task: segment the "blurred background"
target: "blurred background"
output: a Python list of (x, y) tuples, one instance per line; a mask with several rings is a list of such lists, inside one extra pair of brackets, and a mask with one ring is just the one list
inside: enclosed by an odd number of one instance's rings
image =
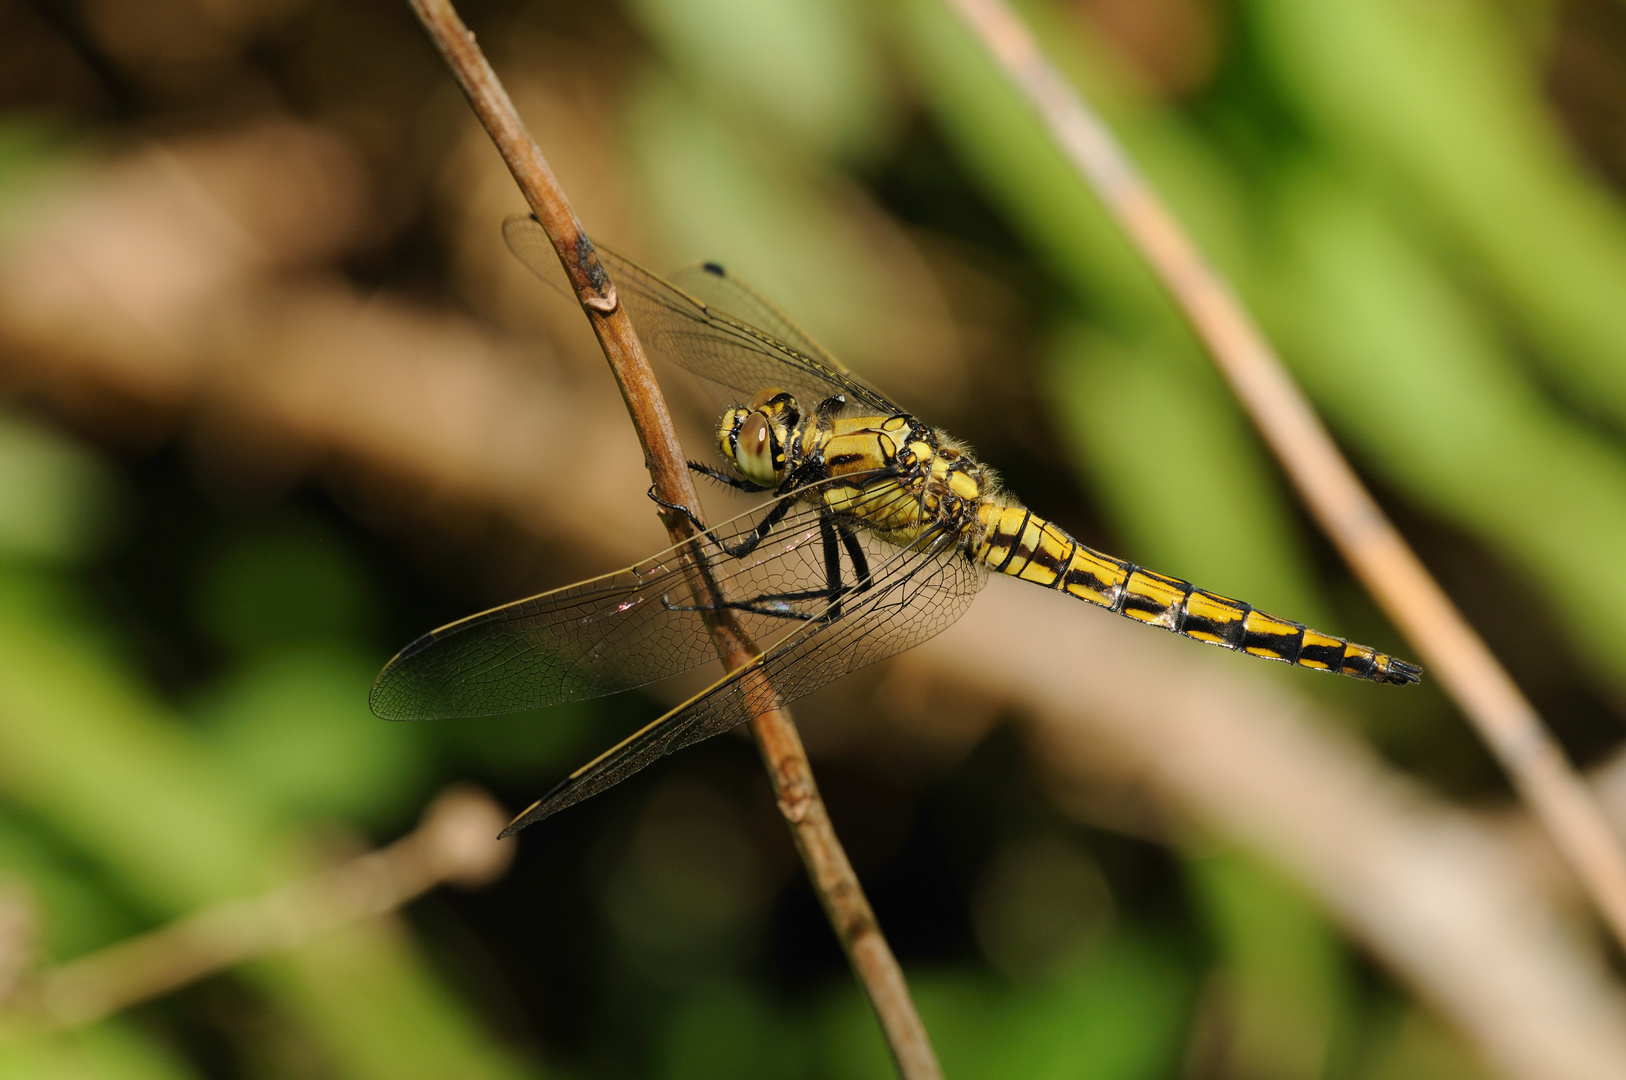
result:
[[(413, 725), (376, 721), (365, 708), (369, 681), (395, 648), (462, 614), (624, 565), (665, 545), (630, 426), (581, 316), (507, 255), (498, 224), (525, 205), (404, 4), (382, 0), (0, 0), (0, 997), (38, 973), (222, 900), (254, 896), (403, 835), (444, 784), (478, 782), (514, 810), (674, 700), (658, 691), (519, 716)], [(995, 582), (958, 628), (796, 707), (826, 799), (952, 1076), (1393, 1080), (1626, 1074), (1620, 959), (1456, 712), (1432, 684), (1403, 692), (1225, 657), (1009, 582)], [(1626, 691), (1626, 7), (1614, 0), (1367, 0), (1055, 0), (1022, 10), (1250, 304), (1380, 499), (1622, 817), (1626, 777), (1615, 760)], [(594, 236), (660, 270), (708, 257), (755, 282), (872, 383), (974, 446), (1026, 502), (1096, 546), (1291, 618), (1414, 658), (1307, 520), (1173, 309), (952, 15), (932, 0), (627, 0), (619, 5), (473, 0), (461, 7)], [(0, 1029), (0, 1077), (870, 1077), (890, 1074), (885, 1050), (802, 872), (749, 740), (730, 735), (688, 750), (522, 835), (511, 871), (483, 890), (438, 890), (402, 909), (71, 1030)], [(690, 456), (710, 456), (713, 415), (696, 404), (683, 419)]]

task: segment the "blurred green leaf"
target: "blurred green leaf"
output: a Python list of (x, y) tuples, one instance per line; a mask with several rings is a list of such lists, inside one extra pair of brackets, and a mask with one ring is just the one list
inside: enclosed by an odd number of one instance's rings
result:
[(725, 113), (753, 122), (762, 135), (785, 140), (823, 156), (854, 157), (878, 145), (892, 124), (893, 114), (875, 45), (869, 38), (860, 4), (826, 0), (632, 0), (629, 6), (675, 68)]
[(663, 1080), (797, 1080), (814, 1075), (809, 1037), (802, 1022), (774, 1009), (760, 993), (736, 982), (713, 983), (690, 993), (665, 1022), (656, 1075)]
[(54, 961), (68, 959), (109, 944), (142, 928), (142, 923), (108, 894), (115, 891), (104, 875), (44, 837), (19, 816), (0, 805), (0, 888), (19, 887), (35, 906), (39, 922), (41, 960)]
[(198, 1075), (157, 1039), (141, 1033), (123, 1021), (114, 1020), (60, 1036), (23, 1036), (0, 1040), (0, 1080), (187, 1080)]
[[(1168, 344), (1191, 335), (1159, 282), (1055, 143), (1039, 119), (949, 7), (931, 0), (900, 0), (898, 30), (936, 121), (975, 181), (1032, 252), (1053, 269), (1092, 318), (1133, 340), (1162, 336)], [(1244, 273), (1251, 255), (1243, 187), (1220, 158), (1173, 115), (1137, 99), (1122, 82), (1104, 47), (1084, 34), (1084, 21), (1040, 4), (1026, 4), (1022, 11), (1042, 40), (1048, 57), (1084, 90), (1141, 167), (1147, 171), (1211, 258), (1233, 273)]]
[(107, 467), (88, 448), (64, 437), (39, 422), (10, 411), (0, 410), (0, 560), (61, 562), (89, 555), (105, 540), (117, 516), (119, 492)]
[(1345, 1070), (1355, 1021), (1352, 977), (1338, 939), (1311, 901), (1287, 881), (1249, 856), (1233, 852), (1214, 852), (1189, 858), (1192, 879), (1208, 912), (1224, 966), (1222, 1015), (1226, 1018), (1224, 1074), (1275, 1080), (1313, 1080)]
[(1294, 0), (1256, 0), (1250, 7), (1264, 53), (1303, 112), (1344, 161), (1354, 161), (1391, 196), (1397, 218), (1447, 232), (1455, 248), (1472, 259), (1471, 276), (1489, 276), (1541, 349), (1533, 357), (1569, 386), (1577, 401), (1610, 416), (1618, 426), (1626, 416), (1626, 242), (1626, 215), (1613, 197), (1576, 165), (1543, 101), (1538, 77), (1490, 3), (1420, 4), (1399, 0), (1334, 5)]
[(1126, 329), (1170, 324), (1173, 314), (1153, 277), (1046, 133), (1045, 128), (998, 71), (952, 10), (935, 0), (901, 0), (899, 30), (935, 118), (970, 173), (1031, 250), (1101, 316)]
[[(1120, 932), (1107, 948), (1087, 955), (1043, 985), (1012, 990), (981, 975), (915, 972), (908, 978), (921, 1013), (947, 1076), (999, 1077), (1003, 1080), (1143, 1080), (1166, 1076), (1181, 1056), (1190, 982), (1178, 964), (1159, 950)], [(892, 1076), (890, 1062), (865, 1003), (855, 994), (833, 1001), (826, 1012), (823, 1075), (854, 1079)]]
[(10, 796), (110, 865), (136, 894), (157, 911), (182, 912), (196, 903), (265, 888), (280, 876), (265, 854), (286, 848), (272, 842), (274, 814), (217, 765), (170, 714), (106, 658), (86, 651), (78, 628), (63, 616), (74, 607), (49, 579), (19, 572), (0, 573), (0, 681), (8, 690), (0, 699), (0, 787)]
[[(272, 805), (124, 672), (87, 647), (64, 616), (60, 595), (39, 576), (0, 572), (0, 726), (0, 791), (115, 873), (127, 891), (156, 915), (176, 916), (213, 901), (254, 894), (312, 869), (301, 838), (284, 823), (282, 808)], [(290, 1015), (307, 1027), (341, 1075), (367, 1080), (515, 1077), (523, 1070), (485, 1035), (398, 935), (375, 924), (363, 924), (244, 969)]]
[(372, 659), (336, 646), (295, 646), (258, 656), (233, 674), (203, 708), (215, 745), (246, 779), (294, 817), (342, 815), (365, 821), (400, 815), (404, 800), (419, 791), (427, 771), (426, 734), (420, 725), (388, 724), (374, 717), (365, 704), (376, 666)]
[(355, 640), (367, 627), (371, 598), (363, 587), (361, 570), (335, 543), (312, 527), (297, 523), (273, 525), (235, 538), (208, 565), (199, 582), (196, 603), (198, 622), (215, 640), (241, 656), (289, 644), (318, 640)]
[(1626, 644), (1626, 577), (1620, 573), (1621, 538), (1626, 536), (1626, 463), (1613, 447), (1552, 408), (1523, 374), (1491, 323), (1356, 189), (1327, 172), (1306, 167), (1282, 192), (1284, 251), (1277, 273), (1254, 290), (1281, 337), (1295, 371), (1360, 454), (1430, 510), (1473, 530), (1538, 585), (1572, 630), (1572, 642), (1604, 677), (1621, 682), (1617, 659)]

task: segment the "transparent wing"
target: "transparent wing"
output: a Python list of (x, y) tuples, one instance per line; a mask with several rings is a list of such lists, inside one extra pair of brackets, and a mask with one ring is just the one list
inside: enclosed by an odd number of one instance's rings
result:
[(750, 285), (718, 263), (709, 261), (681, 267), (670, 275), (670, 283), (678, 290), (703, 302), (710, 311), (728, 316), (735, 321), (765, 331), (779, 342), (849, 378), (855, 378), (850, 370), (819, 343), (797, 322)]
[(889, 557), (872, 565), (873, 584), (867, 592), (845, 596), (840, 616), (807, 622), (782, 634), (751, 664), (732, 673), (576, 771), (518, 817), (504, 832), (505, 836), (620, 782), (664, 755), (732, 728), (770, 707), (775, 698), (787, 703), (859, 668), (918, 645), (958, 619), (985, 582), (988, 572), (970, 559), (951, 533), (931, 530), (909, 549), (891, 547)]
[[(836, 394), (846, 397), (849, 409), (887, 414), (905, 411), (874, 389), (863, 384), (770, 303), (729, 275), (708, 273), (705, 264), (684, 271), (686, 282), (708, 277), (704, 291), (720, 301), (750, 309), (741, 312), (710, 307), (702, 297), (689, 293), (607, 248), (594, 245), (646, 346), (679, 366), (728, 389), (736, 402), (744, 402), (766, 387), (786, 388), (808, 409)], [(504, 221), (504, 236), (511, 251), (541, 279), (570, 295), (561, 266), (546, 233), (532, 217), (515, 216)], [(757, 326), (750, 320), (765, 320), (773, 325)]]
[[(770, 641), (824, 611), (831, 598), (827, 546), (846, 559), (845, 585), (857, 578), (834, 526), (816, 506), (797, 502), (811, 487), (711, 528), (702, 565), (686, 553), (686, 546), (674, 547), (626, 569), (480, 613), (433, 631), (404, 648), (377, 676), (369, 699), (374, 713), (386, 719), (427, 719), (512, 712), (612, 693), (675, 675), (715, 658), (709, 632), (697, 607), (712, 590), (724, 599), (753, 640)], [(898, 549), (864, 532), (856, 521), (848, 527), (867, 560), (882, 561)], [(735, 558), (717, 545), (738, 546), (778, 511), (784, 512), (750, 553)], [(882, 513), (887, 502), (908, 496), (884, 480), (865, 493), (864, 502)]]

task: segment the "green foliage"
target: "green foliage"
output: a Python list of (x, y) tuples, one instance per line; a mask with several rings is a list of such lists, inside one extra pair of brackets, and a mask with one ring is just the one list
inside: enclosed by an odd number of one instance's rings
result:
[(1578, 167), (1540, 98), (1537, 80), (1493, 5), (1420, 5), (1394, 0), (1368, 4), (1326, 6), (1294, 0), (1263, 0), (1250, 6), (1259, 39), (1292, 102), (1342, 162), (1353, 162), (1387, 194), (1391, 218), (1449, 238), (1454, 264), (1471, 261), (1471, 275), (1490, 280), (1538, 348), (1534, 358), (1567, 385), (1573, 399), (1619, 423), (1626, 417), (1626, 371), (1619, 359), (1626, 347), (1626, 217), (1619, 203)]
[(105, 467), (92, 453), (37, 422), (10, 411), (0, 411), (0, 562), (61, 562), (81, 558), (93, 552), (105, 539), (116, 518), (118, 495)]
[(0, 1078), (7, 1080), (189, 1080), (200, 1075), (184, 1064), (177, 1056), (127, 1023), (112, 1021), (64, 1036), (51, 1038), (27, 1035), (9, 1039), (0, 1049)]
[[(923, 972), (910, 983), (923, 1019), (933, 1038), (947, 1076), (1007, 1076), (1013, 1080), (1145, 1080), (1168, 1075), (1180, 1056), (1180, 1032), (1189, 1008), (1189, 983), (1182, 968), (1149, 943), (1120, 934), (1103, 949), (1078, 955), (1042, 983), (1016, 988), (969, 973)], [(830, 1058), (823, 1074), (853, 1080), (887, 1077), (892, 1070), (871, 1018), (860, 1001), (849, 998), (831, 1003), (826, 1012)]]
[(1288, 882), (1250, 858), (1235, 852), (1204, 853), (1189, 860), (1194, 884), (1214, 929), (1222, 964), (1214, 987), (1217, 1009), (1228, 1016), (1229, 1036), (1225, 1050), (1225, 1074), (1280, 1080), (1345, 1075), (1353, 1015), (1353, 980), (1338, 940), (1308, 899)]
[(865, 33), (859, 4), (813, 0), (705, 0), (701, 4), (669, 0), (635, 0), (629, 6), (675, 71), (707, 94), (709, 104), (721, 115), (777, 135), (820, 155), (851, 158), (878, 147), (892, 125), (880, 59)]
[(308, 530), (280, 530), (254, 533), (236, 539), (222, 550), (203, 573), (196, 601), (198, 623), (217, 642), (240, 658), (303, 642), (353, 640), (365, 631), (368, 602), (359, 572), (344, 552), (336, 551), (327, 539)]

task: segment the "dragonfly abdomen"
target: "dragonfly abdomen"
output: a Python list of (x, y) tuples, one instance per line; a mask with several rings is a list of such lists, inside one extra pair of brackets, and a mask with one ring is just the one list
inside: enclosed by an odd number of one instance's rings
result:
[(1061, 528), (1021, 507), (985, 503), (978, 508), (982, 537), (972, 554), (992, 570), (1054, 589), (1135, 620), (1217, 646), (1259, 657), (1381, 683), (1405, 684), (1418, 681), (1420, 668), (1366, 646), (1353, 643), (1253, 609), (1247, 603), (1195, 588), (1188, 582), (1158, 574), (1099, 552), (1076, 541)]

